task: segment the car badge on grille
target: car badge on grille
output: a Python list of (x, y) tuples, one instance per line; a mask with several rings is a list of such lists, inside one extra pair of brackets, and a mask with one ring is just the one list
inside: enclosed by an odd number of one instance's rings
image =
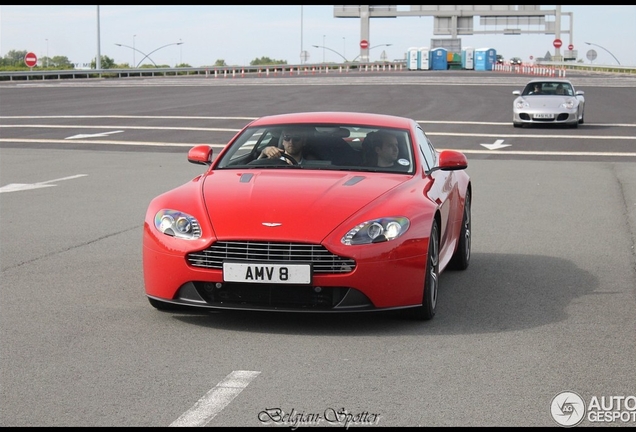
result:
[(264, 226), (271, 227), (275, 227), (283, 225), (281, 224), (283, 223), (271, 222), (264, 222), (262, 223)]

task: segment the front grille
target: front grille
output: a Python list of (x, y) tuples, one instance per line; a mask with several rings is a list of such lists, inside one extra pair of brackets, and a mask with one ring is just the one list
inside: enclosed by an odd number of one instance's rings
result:
[(321, 245), (297, 243), (263, 242), (249, 241), (234, 241), (230, 242), (217, 242), (204, 250), (187, 254), (187, 260), (190, 265), (197, 267), (213, 269), (222, 269), (224, 261), (265, 263), (270, 262), (300, 262), (313, 264), (313, 272), (322, 274), (333, 273), (341, 274), (353, 271), (356, 265), (355, 260), (333, 254)]

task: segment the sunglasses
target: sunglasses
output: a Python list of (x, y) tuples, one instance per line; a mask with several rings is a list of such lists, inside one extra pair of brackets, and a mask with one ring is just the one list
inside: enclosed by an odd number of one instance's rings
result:
[(302, 136), (295, 136), (287, 135), (283, 135), (283, 140), (288, 142), (297, 143), (301, 142), (303, 138)]

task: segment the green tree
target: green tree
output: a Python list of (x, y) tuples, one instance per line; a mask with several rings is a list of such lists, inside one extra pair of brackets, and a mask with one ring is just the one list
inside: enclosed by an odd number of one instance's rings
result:
[(74, 69), (73, 63), (65, 56), (55, 56), (51, 58), (44, 57), (40, 63), (42, 66), (49, 67), (53, 67), (59, 69)]
[[(114, 60), (110, 58), (104, 55), (100, 57), (101, 59), (101, 65), (100, 65), (102, 69), (110, 69), (114, 68), (115, 64)], [(96, 69), (96, 59), (91, 60), (91, 67), (92, 69)]]
[(277, 60), (271, 59), (268, 57), (263, 56), (259, 59), (255, 59), (250, 62), (250, 65), (254, 66), (261, 65), (272, 65), (287, 64), (287, 61), (283, 60)]
[(4, 57), (4, 66), (27, 67), (24, 63), (24, 58), (28, 51), (26, 50), (10, 50)]
[(218, 66), (220, 67), (227, 66), (227, 65), (224, 59), (217, 59), (215, 63), (214, 62), (214, 66)]

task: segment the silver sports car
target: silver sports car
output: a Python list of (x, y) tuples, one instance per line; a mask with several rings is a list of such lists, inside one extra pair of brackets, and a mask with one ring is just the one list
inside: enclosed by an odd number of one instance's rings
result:
[(512, 92), (516, 97), (513, 103), (513, 127), (536, 124), (556, 124), (567, 125), (575, 128), (584, 123), (584, 111), (585, 105), (584, 92), (575, 89), (571, 82), (565, 79), (544, 79), (532, 79), (525, 87), (523, 91), (516, 90)]

